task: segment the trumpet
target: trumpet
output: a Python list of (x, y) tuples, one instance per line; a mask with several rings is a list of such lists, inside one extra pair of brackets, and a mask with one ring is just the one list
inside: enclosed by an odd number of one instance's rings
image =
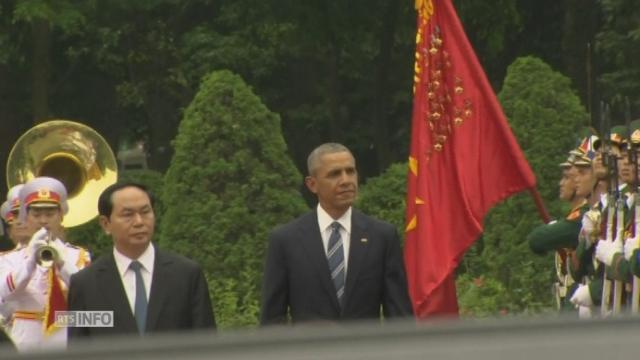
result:
[(47, 268), (51, 268), (59, 259), (59, 255), (57, 251), (54, 247), (50, 245), (53, 240), (53, 234), (49, 231), (47, 235), (47, 245), (43, 246), (39, 248), (36, 254), (36, 262), (41, 266)]

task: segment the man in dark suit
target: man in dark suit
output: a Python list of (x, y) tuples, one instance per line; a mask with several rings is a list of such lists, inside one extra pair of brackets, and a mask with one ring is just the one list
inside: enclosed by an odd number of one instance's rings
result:
[(412, 307), (409, 299), (403, 262), (398, 236), (393, 226), (370, 217), (351, 207), (358, 189), (355, 160), (350, 151), (341, 144), (327, 143), (318, 147), (309, 155), (307, 163), (309, 174), (305, 180), (306, 186), (317, 196), (319, 203), (316, 209), (274, 230), (270, 235), (265, 266), (262, 292), (261, 321), (262, 325), (286, 323), (289, 316), (292, 322), (336, 321), (380, 318), (381, 310), (384, 317), (412, 317)]
[(114, 245), (113, 252), (100, 258), (90, 266), (72, 276), (69, 290), (68, 301), (70, 311), (113, 311), (114, 327), (68, 327), (70, 341), (85, 337), (131, 333), (141, 334), (165, 331), (204, 328), (216, 328), (206, 280), (199, 265), (188, 259), (159, 249), (151, 244), (155, 225), (152, 197), (144, 186), (133, 183), (113, 184), (103, 192), (99, 199), (99, 221), (104, 231), (112, 237)]

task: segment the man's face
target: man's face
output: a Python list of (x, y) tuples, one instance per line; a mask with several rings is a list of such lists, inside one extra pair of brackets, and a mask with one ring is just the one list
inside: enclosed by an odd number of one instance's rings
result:
[(105, 232), (113, 237), (114, 245), (122, 252), (138, 249), (145, 249), (150, 242), (154, 234), (155, 220), (154, 212), (148, 195), (142, 190), (136, 187), (131, 186), (118, 190), (112, 194), (112, 202), (113, 206), (111, 214), (108, 218), (105, 216), (100, 216), (100, 222)]
[(559, 183), (559, 199), (565, 201), (571, 201), (574, 199), (576, 191), (576, 182), (573, 180), (578, 170), (574, 167), (562, 170), (562, 176)]
[(47, 207), (43, 208), (30, 206), (27, 211), (26, 225), (31, 235), (44, 226), (51, 234), (53, 239), (58, 238), (63, 238), (63, 232), (64, 234), (62, 223), (63, 217), (62, 212), (59, 207)]
[(601, 151), (598, 151), (592, 163), (593, 171), (594, 175), (597, 179), (601, 180), (606, 179), (607, 175), (607, 169), (604, 165), (603, 163), (602, 156), (603, 156)]
[(632, 184), (634, 178), (633, 175), (633, 167), (629, 159), (629, 154), (626, 150), (619, 155), (617, 163), (619, 174), (620, 181), (623, 183)]
[(593, 188), (594, 184), (594, 180), (592, 168), (584, 166), (586, 167), (577, 167), (577, 172), (575, 178), (574, 177), (576, 188), (576, 197), (587, 197), (591, 192)]
[(18, 220), (16, 214), (16, 219), (9, 225), (8, 230), (8, 234), (13, 243), (17, 245), (17, 244), (21, 243), (25, 244), (28, 243), (33, 233), (30, 230), (26, 223), (23, 223)]
[(306, 184), (310, 191), (317, 195), (320, 204), (326, 212), (333, 216), (341, 216), (352, 204), (356, 198), (358, 186), (358, 180), (357, 171), (355, 165), (355, 160), (349, 152), (343, 152), (329, 153), (321, 156), (318, 164), (313, 174), (306, 178)]

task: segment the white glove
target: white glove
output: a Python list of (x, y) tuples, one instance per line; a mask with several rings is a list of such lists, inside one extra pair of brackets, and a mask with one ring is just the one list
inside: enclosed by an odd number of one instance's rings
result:
[(70, 276), (78, 270), (72, 261), (66, 261), (67, 253), (65, 244), (59, 239), (49, 244), (54, 248), (58, 255), (58, 258), (55, 264), (58, 270), (58, 274), (61, 280), (69, 287), (70, 281)]
[(570, 302), (575, 305), (589, 307), (593, 305), (593, 302), (589, 290), (588, 285), (580, 285), (575, 291), (570, 299)]
[(601, 215), (598, 211), (592, 210), (588, 210), (583, 216), (581, 222), (582, 226), (582, 230), (588, 237), (588, 238), (592, 240), (598, 234), (599, 230), (599, 220)]
[(38, 250), (43, 246), (47, 244), (47, 240), (48, 234), (46, 228), (42, 228), (35, 233), (34, 233), (28, 245), (24, 250), (25, 257), (24, 262), (21, 263), (16, 271), (9, 274), (9, 276), (12, 276), (14, 287), (6, 297), (12, 296), (16, 292), (18, 292), (26, 286), (31, 278), (36, 267), (36, 258)]
[(583, 306), (578, 306), (578, 313), (579, 319), (591, 319), (592, 317), (592, 312), (591, 307)]
[(43, 228), (34, 233), (28, 245), (27, 254), (28, 256), (26, 260), (29, 265), (35, 267), (36, 260), (38, 251), (42, 247), (47, 245), (48, 233), (47, 229), (43, 227)]
[(52, 241), (49, 245), (53, 248), (54, 248), (58, 256), (56, 263), (57, 267), (62, 267), (65, 263), (66, 252), (65, 249), (64, 243), (60, 240), (54, 240), (56, 241)]
[(638, 243), (637, 239), (633, 238), (629, 237), (631, 238), (627, 238), (624, 244), (624, 257), (628, 262), (633, 254), (633, 252), (637, 247), (638, 249)]
[(608, 266), (612, 265), (614, 255), (617, 253), (621, 253), (623, 251), (620, 247), (620, 242), (615, 242), (604, 240), (600, 240), (597, 244), (595, 251), (595, 255), (596, 259)]

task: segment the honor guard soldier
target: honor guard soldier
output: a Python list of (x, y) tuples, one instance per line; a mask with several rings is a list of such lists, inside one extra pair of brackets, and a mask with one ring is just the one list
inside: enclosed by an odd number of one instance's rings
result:
[[(605, 265), (595, 260), (595, 244), (601, 239), (607, 239), (607, 228), (615, 235), (615, 214), (612, 214), (612, 224), (607, 224), (609, 207), (607, 189), (614, 191), (611, 187), (618, 183), (617, 192), (623, 196), (626, 186), (619, 181), (618, 173), (612, 175), (613, 164), (605, 164), (602, 159), (604, 155), (617, 159), (615, 164), (620, 164), (620, 154), (625, 145), (626, 129), (623, 125), (611, 128), (608, 146), (604, 146), (603, 142), (596, 142), (597, 155), (589, 159), (585, 158), (585, 171), (589, 171), (592, 175), (591, 185), (592, 191), (590, 198), (591, 210), (587, 211), (582, 218), (582, 227), (575, 256), (571, 264), (571, 273), (575, 280), (582, 283), (575, 291), (570, 301), (580, 309), (580, 316), (584, 318), (591, 317), (594, 306), (601, 306), (603, 297), (603, 289), (605, 277)], [(605, 149), (610, 154), (604, 154)]]
[[(625, 301), (637, 314), (638, 302), (637, 296), (638, 290), (633, 291), (634, 284), (638, 288), (638, 280), (634, 282), (633, 265), (637, 262), (632, 253), (638, 248), (638, 240), (637, 223), (640, 213), (639, 209), (640, 205), (637, 193), (638, 185), (638, 179), (637, 156), (640, 149), (640, 120), (635, 120), (629, 124), (630, 135), (628, 139), (626, 151), (621, 154), (620, 175), (621, 182), (626, 183), (626, 203), (628, 210), (625, 219), (624, 243), (618, 242), (600, 241), (596, 248), (596, 258), (607, 265), (607, 272), (612, 279), (625, 283)], [(636, 292), (634, 302), (632, 292)]]
[(84, 249), (64, 242), (63, 216), (67, 213), (67, 193), (63, 184), (56, 179), (45, 177), (38, 177), (26, 183), (20, 192), (20, 210), (19, 219), (24, 222), (33, 234), (27, 246), (10, 253), (5, 259), (5, 265), (0, 271), (0, 297), (9, 302), (15, 310), (10, 335), (19, 351), (47, 348), (64, 348), (66, 344), (66, 329), (57, 327), (55, 323), (55, 311), (66, 311), (66, 293), (68, 288), (70, 275), (87, 265), (90, 260), (88, 252)]
[(531, 249), (534, 253), (543, 255), (550, 251), (555, 251), (555, 258), (556, 274), (558, 279), (554, 286), (557, 307), (561, 310), (573, 308), (566, 296), (573, 291), (574, 282), (569, 273), (568, 261), (571, 257), (578, 243), (578, 236), (580, 232), (581, 225), (580, 221), (582, 216), (588, 209), (586, 198), (587, 194), (577, 195), (575, 177), (577, 170), (574, 164), (577, 157), (574, 153), (570, 153), (566, 161), (560, 164), (562, 173), (559, 185), (559, 199), (570, 203), (571, 209), (564, 218), (536, 227), (527, 237)]

